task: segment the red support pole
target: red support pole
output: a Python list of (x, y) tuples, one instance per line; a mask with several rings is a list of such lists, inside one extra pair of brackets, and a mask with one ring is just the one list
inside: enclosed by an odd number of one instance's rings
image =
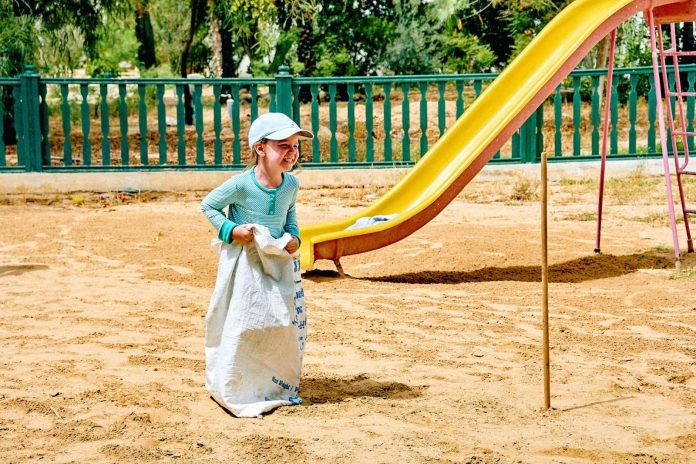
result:
[[(658, 123), (661, 141), (663, 160), (663, 165), (668, 204), (676, 264), (678, 270), (681, 264), (680, 259), (680, 251), (677, 231), (676, 226), (676, 220), (670, 170), (669, 165), (669, 156), (667, 146), (667, 141), (663, 103), (662, 90), (660, 83), (660, 64), (658, 61), (658, 50), (656, 34), (655, 30), (656, 28), (653, 10), (651, 7), (648, 11), (648, 22), (650, 31), (651, 50), (657, 107)], [(664, 67), (664, 51), (660, 33), (660, 47)], [(668, 82), (664, 82), (665, 89), (668, 89)], [(662, 69), (666, 80), (666, 70)], [(669, 96), (666, 101), (669, 105)]]
[[(684, 161), (682, 165), (680, 162), (674, 121), (672, 105), (668, 98), (669, 120), (672, 136), (673, 153), (678, 190), (682, 208), (683, 217), (687, 240), (687, 252), (694, 252), (693, 242), (691, 234), (685, 196), (684, 189), (681, 177), (685, 171), (689, 160), (689, 150), (687, 126), (686, 118), (684, 112), (684, 102), (679, 65), (679, 56), (685, 54), (677, 51), (677, 45), (676, 28), (674, 22), (670, 26), (670, 35), (672, 46), (670, 51), (674, 52), (672, 57), (675, 80), (675, 91), (680, 125), (679, 130), (681, 138), (684, 156)], [(685, 22), (682, 27), (693, 27), (693, 23)]]

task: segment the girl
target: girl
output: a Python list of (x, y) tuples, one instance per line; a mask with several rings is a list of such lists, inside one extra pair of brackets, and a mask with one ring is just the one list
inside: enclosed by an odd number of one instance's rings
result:
[[(249, 244), (253, 238), (253, 233), (247, 225), (255, 223), (268, 227), (272, 235), (277, 238), (285, 232), (290, 233), (293, 238), (286, 248), (289, 253), (293, 253), (299, 248), (299, 233), (295, 209), (295, 201), (299, 185), (295, 177), (287, 175), (298, 160), (298, 141), (300, 137), (314, 138), (311, 132), (301, 128), (284, 113), (266, 113), (255, 120), (250, 127), (249, 136), (249, 144), (256, 159), (252, 169), (232, 178), (208, 194), (201, 204), (202, 211), (218, 231), (218, 238), (227, 243)], [(221, 210), (229, 205), (229, 219)]]
[[(201, 209), (218, 232), (218, 238), (223, 242), (216, 286), (206, 318), (206, 386), (215, 400), (238, 417), (253, 417), (281, 405), (299, 403), (299, 378), (306, 331), (306, 322), (300, 277), (299, 258), (295, 256), (300, 244), (295, 204), (299, 184), (295, 177), (288, 173), (297, 162), (300, 137), (313, 138), (313, 133), (301, 128), (283, 113), (267, 113), (256, 119), (249, 129), (249, 144), (255, 158), (252, 168), (232, 178), (209, 193), (201, 203)], [(274, 273), (267, 270), (269, 262), (275, 267)], [(226, 217), (222, 209), (228, 207), (229, 211)]]

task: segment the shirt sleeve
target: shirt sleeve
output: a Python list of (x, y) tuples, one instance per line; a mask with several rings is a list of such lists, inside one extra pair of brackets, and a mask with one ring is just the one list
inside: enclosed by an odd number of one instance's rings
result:
[(224, 208), (236, 202), (238, 198), (237, 194), (238, 176), (235, 176), (210, 192), (201, 202), (201, 209), (203, 213), (218, 232), (219, 239), (227, 243), (232, 243), (232, 231), (238, 225), (226, 217), (223, 211)]
[(293, 191), (291, 203), (287, 213), (284, 230), (297, 238), (299, 242), (300, 239), (300, 233), (298, 224), (297, 220), (295, 204), (297, 195), (299, 188), (299, 184), (296, 180), (294, 191)]

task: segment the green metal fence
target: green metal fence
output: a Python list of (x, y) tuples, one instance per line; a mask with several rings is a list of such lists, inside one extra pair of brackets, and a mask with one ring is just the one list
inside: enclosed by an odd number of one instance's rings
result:
[[(249, 151), (245, 141), (249, 125), (261, 112), (281, 110), (315, 133), (315, 139), (301, 143), (301, 160), (304, 167), (353, 167), (413, 165), (497, 76), (491, 74), (318, 78), (293, 77), (282, 67), (277, 77), (261, 79), (115, 79), (43, 78), (31, 70), (15, 78), (0, 78), (0, 111), (7, 124), (0, 124), (0, 171), (64, 171), (194, 169), (232, 169), (245, 167)], [(607, 70), (580, 70), (573, 72), (498, 152), (491, 163), (537, 163), (544, 148), (550, 151), (551, 161), (597, 159), (601, 140), (601, 84)], [(651, 68), (616, 69), (611, 107), (610, 158), (657, 157), (655, 96)], [(696, 65), (683, 69), (689, 93), (695, 91)], [(693, 130), (694, 96), (687, 99), (689, 130)]]

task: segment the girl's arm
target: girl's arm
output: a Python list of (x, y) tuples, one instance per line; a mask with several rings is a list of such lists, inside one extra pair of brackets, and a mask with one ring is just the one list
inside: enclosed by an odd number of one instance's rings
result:
[(299, 245), (300, 241), (300, 235), (295, 206), (295, 203), (299, 186), (296, 186), (293, 195), (291, 203), (287, 213), (284, 230), (293, 236), (297, 238)]
[(212, 191), (205, 197), (201, 203), (201, 210), (218, 232), (219, 239), (227, 243), (232, 243), (232, 233), (237, 224), (227, 218), (222, 210), (237, 201), (237, 192), (238, 176), (235, 176), (230, 179)]

